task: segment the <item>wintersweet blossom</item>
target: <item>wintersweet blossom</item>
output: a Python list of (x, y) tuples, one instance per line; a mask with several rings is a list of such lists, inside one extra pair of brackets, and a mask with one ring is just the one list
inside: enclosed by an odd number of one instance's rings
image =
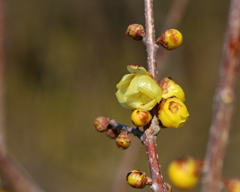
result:
[(124, 107), (130, 109), (141, 109), (147, 111), (151, 110), (157, 103), (159, 103), (162, 97), (162, 91), (160, 87), (150, 74), (146, 71), (146, 69), (138, 65), (129, 65), (127, 68), (130, 73), (131, 74), (124, 75), (120, 82), (117, 85), (118, 92), (117, 90), (116, 95), (119, 103)]
[(161, 80), (159, 84), (162, 89), (163, 95), (162, 93), (162, 98), (166, 99), (166, 98), (174, 96), (181, 100), (183, 103), (185, 100), (185, 94), (183, 90), (172, 78), (168, 77), (167, 77), (162, 80)]
[(163, 99), (161, 102), (160, 106), (159, 104), (158, 117), (161, 122), (162, 122), (163, 126), (168, 127), (178, 128), (182, 126), (187, 121), (189, 114), (189, 113), (186, 106), (185, 105), (182, 101), (175, 97), (173, 97), (171, 98)]
[(196, 186), (200, 179), (200, 175), (202, 163), (201, 165), (200, 161), (194, 159), (190, 157), (185, 157), (171, 162), (168, 168), (168, 175), (170, 180), (173, 185), (179, 189), (184, 190), (189, 190)]

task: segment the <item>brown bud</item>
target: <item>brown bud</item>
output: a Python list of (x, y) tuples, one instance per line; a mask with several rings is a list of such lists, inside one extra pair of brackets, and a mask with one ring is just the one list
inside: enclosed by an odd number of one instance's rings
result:
[(129, 136), (127, 131), (122, 133), (116, 138), (116, 146), (117, 144), (118, 148), (126, 150), (124, 149), (126, 149), (130, 146), (131, 142), (131, 140), (130, 136)]
[(133, 39), (138, 41), (143, 39), (144, 36), (145, 38), (145, 34), (143, 26), (138, 24), (131, 24), (133, 25), (129, 25), (126, 32), (127, 35), (133, 38)]
[(105, 117), (100, 117), (96, 118), (94, 122), (94, 126), (97, 131), (102, 132), (106, 131), (110, 121), (110, 119)]
[(107, 129), (106, 134), (109, 138), (114, 139), (116, 139), (120, 133), (122, 131), (119, 129), (115, 129), (109, 128), (111, 129)]

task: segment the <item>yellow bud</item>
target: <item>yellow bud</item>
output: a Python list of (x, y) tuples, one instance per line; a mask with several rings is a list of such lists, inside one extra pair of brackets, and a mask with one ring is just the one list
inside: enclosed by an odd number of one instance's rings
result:
[(118, 100), (119, 103), (124, 107), (130, 109), (141, 109), (146, 111), (150, 111), (157, 103), (159, 103), (162, 97), (162, 91), (160, 87), (153, 77), (146, 71), (146, 69), (138, 65), (129, 65), (127, 69), (131, 74), (124, 75), (124, 76), (121, 81), (117, 84), (117, 87), (118, 91), (116, 92), (116, 96)]
[(133, 187), (134, 188), (143, 188), (147, 185), (152, 185), (152, 181), (148, 176), (147, 178), (146, 173), (138, 170), (133, 170), (131, 171), (127, 174), (126, 179), (129, 185)]
[(238, 179), (227, 179), (223, 180), (223, 183), (226, 189), (226, 192), (240, 192), (240, 180)]
[(135, 126), (140, 127), (147, 125), (150, 121), (151, 121), (152, 117), (151, 113), (149, 111), (145, 111), (141, 109), (136, 109), (132, 112), (131, 119), (132, 121)]
[(192, 188), (198, 183), (200, 176), (200, 169), (202, 165), (203, 164), (199, 164), (199, 161), (195, 160), (194, 159), (190, 157), (185, 157), (187, 158), (184, 158), (177, 160), (171, 162), (168, 168), (168, 175), (171, 182), (174, 186), (182, 190), (187, 190)]
[(162, 37), (158, 38), (156, 43), (159, 44), (165, 48), (165, 49), (170, 50), (178, 48), (182, 43), (183, 39), (181, 32), (177, 31), (179, 30), (174, 29), (170, 29), (165, 31), (164, 31), (161, 36)]
[(177, 98), (176, 97), (172, 97), (172, 98), (163, 99), (160, 104), (159, 106), (158, 113), (158, 117), (162, 124), (166, 127), (178, 128), (182, 126), (186, 121), (188, 118), (189, 114), (187, 108), (184, 103)]
[(116, 139), (116, 144), (118, 147), (118, 148), (126, 150), (124, 149), (126, 149), (130, 146), (131, 142), (131, 138), (129, 137), (128, 132), (124, 132), (119, 135), (118, 136)]
[(138, 40), (136, 41), (142, 40), (145, 35), (144, 29), (142, 25), (136, 24), (131, 24), (133, 25), (129, 25), (127, 29), (126, 34), (131, 37), (135, 40)]
[(168, 77), (167, 77), (162, 80), (161, 80), (159, 84), (162, 90), (162, 98), (166, 99), (166, 98), (174, 96), (181, 100), (183, 103), (185, 100), (185, 94), (182, 88), (172, 79)]

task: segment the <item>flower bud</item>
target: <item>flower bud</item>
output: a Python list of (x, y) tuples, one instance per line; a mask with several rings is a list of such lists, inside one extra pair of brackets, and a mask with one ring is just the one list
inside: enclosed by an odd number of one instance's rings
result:
[(151, 121), (152, 117), (151, 113), (149, 111), (145, 111), (141, 109), (136, 109), (132, 112), (131, 119), (132, 121), (135, 126), (140, 127), (147, 125), (150, 121)]
[(122, 131), (119, 129), (113, 129), (109, 128), (111, 129), (107, 129), (106, 134), (109, 138), (114, 139), (116, 139), (120, 133)]
[(157, 39), (156, 43), (159, 45), (159, 44), (165, 48), (165, 49), (170, 50), (178, 48), (182, 43), (183, 39), (181, 32), (177, 31), (179, 30), (174, 29), (170, 29), (165, 31), (164, 31), (161, 36)]
[(174, 80), (169, 77), (167, 77), (162, 80), (161, 80), (159, 84), (162, 90), (162, 98), (166, 99), (166, 98), (174, 96), (181, 100), (183, 103), (185, 100), (185, 94), (183, 90)]
[(172, 97), (172, 98), (163, 99), (160, 104), (159, 106), (158, 113), (158, 117), (161, 122), (163, 126), (167, 127), (178, 128), (182, 126), (186, 121), (188, 118), (189, 114), (187, 108), (184, 103), (177, 98), (176, 97)]
[(124, 149), (126, 149), (130, 146), (131, 142), (131, 140), (130, 136), (129, 136), (127, 131), (124, 132), (118, 135), (118, 137), (116, 139), (116, 146), (117, 144), (118, 148), (126, 150)]
[(240, 180), (238, 179), (225, 179), (224, 178), (223, 183), (226, 189), (226, 192), (240, 192)]
[(106, 131), (110, 121), (110, 119), (105, 117), (100, 117), (96, 118), (94, 122), (94, 126), (97, 131), (102, 132)]
[(184, 157), (186, 158), (179, 159), (171, 162), (168, 168), (168, 175), (170, 180), (174, 186), (182, 190), (186, 190), (191, 189), (198, 183), (200, 176), (201, 166), (202, 168), (203, 162), (202, 164), (203, 161), (196, 160), (190, 157)]
[(133, 25), (129, 25), (127, 29), (126, 34), (131, 37), (135, 40), (138, 40), (136, 41), (142, 40), (145, 35), (144, 29), (142, 25), (136, 24), (131, 24)]
[(152, 185), (152, 181), (151, 178), (147, 177), (145, 172), (144, 172), (137, 170), (133, 170), (131, 171), (127, 174), (126, 179), (129, 185), (133, 187), (134, 188), (143, 188), (147, 185)]

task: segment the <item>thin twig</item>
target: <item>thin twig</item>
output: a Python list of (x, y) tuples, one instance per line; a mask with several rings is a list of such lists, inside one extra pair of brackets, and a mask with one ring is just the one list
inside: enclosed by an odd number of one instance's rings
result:
[(160, 129), (158, 119), (154, 116), (150, 127), (146, 129), (141, 139), (144, 145), (145, 145), (147, 157), (148, 157), (148, 161), (150, 169), (151, 176), (153, 183), (151, 187), (151, 188), (153, 191), (154, 192), (165, 192), (166, 190), (163, 179), (159, 162), (157, 150), (157, 145), (156, 140), (158, 132), (159, 134)]
[(113, 129), (120, 129), (124, 131), (129, 131), (127, 132), (131, 133), (139, 138), (143, 135), (143, 132), (140, 130), (135, 128), (120, 124), (121, 123), (117, 123), (114, 119), (111, 119), (108, 126), (109, 127)]
[[(141, 138), (142, 141), (145, 146), (148, 159), (148, 161), (150, 169), (151, 177), (153, 181), (151, 188), (154, 192), (164, 192), (166, 191), (166, 187), (164, 185), (163, 179), (160, 167), (157, 150), (156, 145), (157, 147), (156, 139), (157, 135), (160, 131), (160, 129), (157, 118), (158, 117), (154, 116), (151, 123), (150, 127), (146, 128), (143, 135)], [(156, 42), (155, 37), (155, 29), (154, 25), (153, 8), (153, 0), (145, 0), (145, 15), (146, 41), (147, 55), (148, 69), (149, 73), (157, 80), (158, 70), (157, 72), (157, 67), (156, 54), (158, 47), (155, 42)]]
[(205, 159), (205, 163), (203, 175), (203, 181), (202, 192), (219, 192), (220, 182), (222, 175), (223, 159), (225, 154), (225, 150), (228, 139), (229, 132), (231, 119), (233, 110), (233, 103), (235, 95), (235, 90), (237, 74), (238, 67), (239, 63), (238, 59), (239, 57), (240, 35), (240, 0), (232, 0), (229, 13), (228, 25), (224, 48), (223, 53), (222, 63), (220, 71), (219, 84), (215, 96), (215, 102), (214, 106), (213, 117), (207, 151)]
[(148, 70), (151, 75), (156, 79), (157, 79), (157, 70), (156, 53), (158, 47), (155, 42), (155, 30), (154, 26), (153, 7), (153, 0), (145, 0), (145, 16), (146, 40), (147, 56)]

